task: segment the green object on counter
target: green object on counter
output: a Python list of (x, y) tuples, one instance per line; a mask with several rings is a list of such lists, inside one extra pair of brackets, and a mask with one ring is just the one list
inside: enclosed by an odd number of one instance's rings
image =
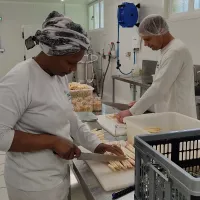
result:
[(77, 112), (77, 114), (82, 122), (93, 122), (98, 120), (99, 119), (95, 116), (97, 115), (95, 115), (91, 112)]

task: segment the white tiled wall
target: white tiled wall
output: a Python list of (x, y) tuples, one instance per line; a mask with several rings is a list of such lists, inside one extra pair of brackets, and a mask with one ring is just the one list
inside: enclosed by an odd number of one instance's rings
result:
[[(186, 19), (178, 20), (168, 20), (169, 27), (172, 34), (177, 38), (181, 39), (187, 46), (192, 54), (193, 58), (194, 64), (200, 64), (199, 48), (200, 44), (200, 25), (200, 16), (195, 18)], [(104, 0), (105, 6), (105, 26), (104, 30), (98, 31), (94, 31), (89, 33), (92, 40), (92, 44), (94, 49), (99, 52), (104, 48), (107, 53), (108, 49), (108, 43), (117, 41), (117, 6), (125, 1), (122, 0)], [(120, 57), (122, 66), (121, 69), (125, 72), (129, 72), (133, 67), (133, 58), (130, 59), (125, 56), (125, 52), (132, 52), (132, 39), (135, 34), (137, 34), (137, 29), (136, 27), (132, 29), (120, 29)], [(165, 11), (164, 7), (164, 3), (169, 2), (166, 0), (127, 0), (127, 2), (132, 2), (136, 4), (141, 3), (140, 15), (140, 19), (142, 19), (146, 16), (150, 14), (159, 14), (164, 15)], [(116, 84), (116, 101), (120, 102), (124, 101), (124, 103), (129, 102), (132, 98), (130, 89), (129, 84), (118, 82)], [(158, 60), (159, 52), (154, 52), (150, 49), (143, 46), (137, 58), (139, 65), (141, 65), (142, 60)], [(104, 90), (106, 96), (110, 96), (111, 100), (112, 90), (112, 81), (111, 76), (119, 73), (116, 69), (116, 60), (114, 60), (108, 72), (105, 84), (106, 85), (105, 92)], [(107, 59), (103, 64), (105, 71), (107, 64)]]
[[(58, 1), (55, 3), (42, 3), (31, 1), (31, 3), (13, 0), (14, 1), (0, 1), (0, 15), (3, 19), (0, 23), (0, 48), (4, 48), (5, 52), (2, 54), (0, 54), (0, 61), (1, 65), (0, 70), (0, 76), (3, 76), (12, 68), (19, 62), (23, 61), (24, 57), (24, 42), (22, 38), (22, 26), (25, 25), (33, 26), (37, 25), (42, 24), (45, 19), (48, 15), (48, 14), (54, 10), (63, 13), (64, 11), (64, 6)], [(66, 4), (65, 9), (66, 15), (73, 19), (75, 22), (80, 23), (83, 27), (87, 29), (88, 25), (87, 20), (87, 9), (86, 5)]]
[[(105, 8), (105, 25), (104, 30), (90, 32), (89, 34), (92, 40), (92, 44), (94, 49), (98, 52), (102, 52), (103, 47), (106, 54), (109, 48), (108, 45), (111, 41), (116, 43), (117, 39), (117, 11), (118, 5), (125, 1), (119, 0), (104, 0)], [(130, 59), (125, 56), (126, 52), (133, 52), (133, 48), (132, 41), (134, 36), (138, 35), (138, 31), (136, 27), (131, 29), (125, 28), (120, 28), (120, 58), (122, 66), (121, 70), (126, 73), (130, 72), (133, 67), (133, 54)], [(147, 14), (157, 13), (162, 14), (163, 11), (162, 6), (162, 0), (153, 0), (149, 1), (145, 0), (128, 0), (125, 2), (141, 3), (140, 18), (143, 19)], [(116, 101), (124, 103), (130, 102), (132, 99), (132, 90), (130, 89), (129, 84), (116, 81)], [(115, 69), (117, 65), (116, 60), (113, 60), (109, 69), (107, 75), (105, 82), (106, 87), (104, 91), (105, 96), (110, 96), (111, 100), (112, 90), (112, 81), (111, 76), (113, 75), (120, 74), (118, 70)], [(151, 50), (143, 46), (142, 49), (137, 57), (137, 64), (141, 67), (142, 60), (146, 59), (149, 60), (157, 60), (159, 53)], [(106, 69), (108, 61), (106, 59), (103, 64), (104, 70)]]

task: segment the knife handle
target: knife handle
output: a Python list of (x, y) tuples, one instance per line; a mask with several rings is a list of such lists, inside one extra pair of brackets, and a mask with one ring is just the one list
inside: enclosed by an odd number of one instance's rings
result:
[(112, 195), (112, 199), (114, 200), (126, 195), (130, 193), (135, 190), (135, 185), (130, 187), (129, 187), (119, 192), (113, 193)]

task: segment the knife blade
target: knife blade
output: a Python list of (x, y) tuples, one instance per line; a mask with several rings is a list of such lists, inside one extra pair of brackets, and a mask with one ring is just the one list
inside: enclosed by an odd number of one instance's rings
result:
[(84, 160), (88, 161), (86, 160), (101, 161), (106, 161), (104, 162), (113, 161), (122, 161), (127, 159), (126, 157), (122, 156), (106, 155), (102, 154), (88, 153), (84, 153), (82, 152), (79, 158), (76, 159), (80, 160)]

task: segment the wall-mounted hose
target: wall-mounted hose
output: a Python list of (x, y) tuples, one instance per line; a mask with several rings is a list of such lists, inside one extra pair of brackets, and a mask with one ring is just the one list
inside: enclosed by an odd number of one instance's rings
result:
[[(140, 8), (140, 4), (135, 5), (134, 3), (125, 2), (118, 6), (118, 33), (117, 50), (117, 70), (118, 70), (124, 75), (128, 75), (132, 73), (132, 69), (129, 73), (125, 73), (119, 68), (121, 68), (120, 57), (120, 26), (124, 28), (132, 28), (135, 26), (139, 26), (138, 19), (139, 19), (138, 10)], [(136, 52), (134, 52), (134, 63), (136, 63)]]
[(120, 26), (118, 22), (118, 34), (117, 49), (117, 68), (120, 72), (121, 73), (124, 75), (128, 75), (132, 73), (132, 69), (129, 73), (125, 73), (119, 68), (121, 68), (120, 57)]

